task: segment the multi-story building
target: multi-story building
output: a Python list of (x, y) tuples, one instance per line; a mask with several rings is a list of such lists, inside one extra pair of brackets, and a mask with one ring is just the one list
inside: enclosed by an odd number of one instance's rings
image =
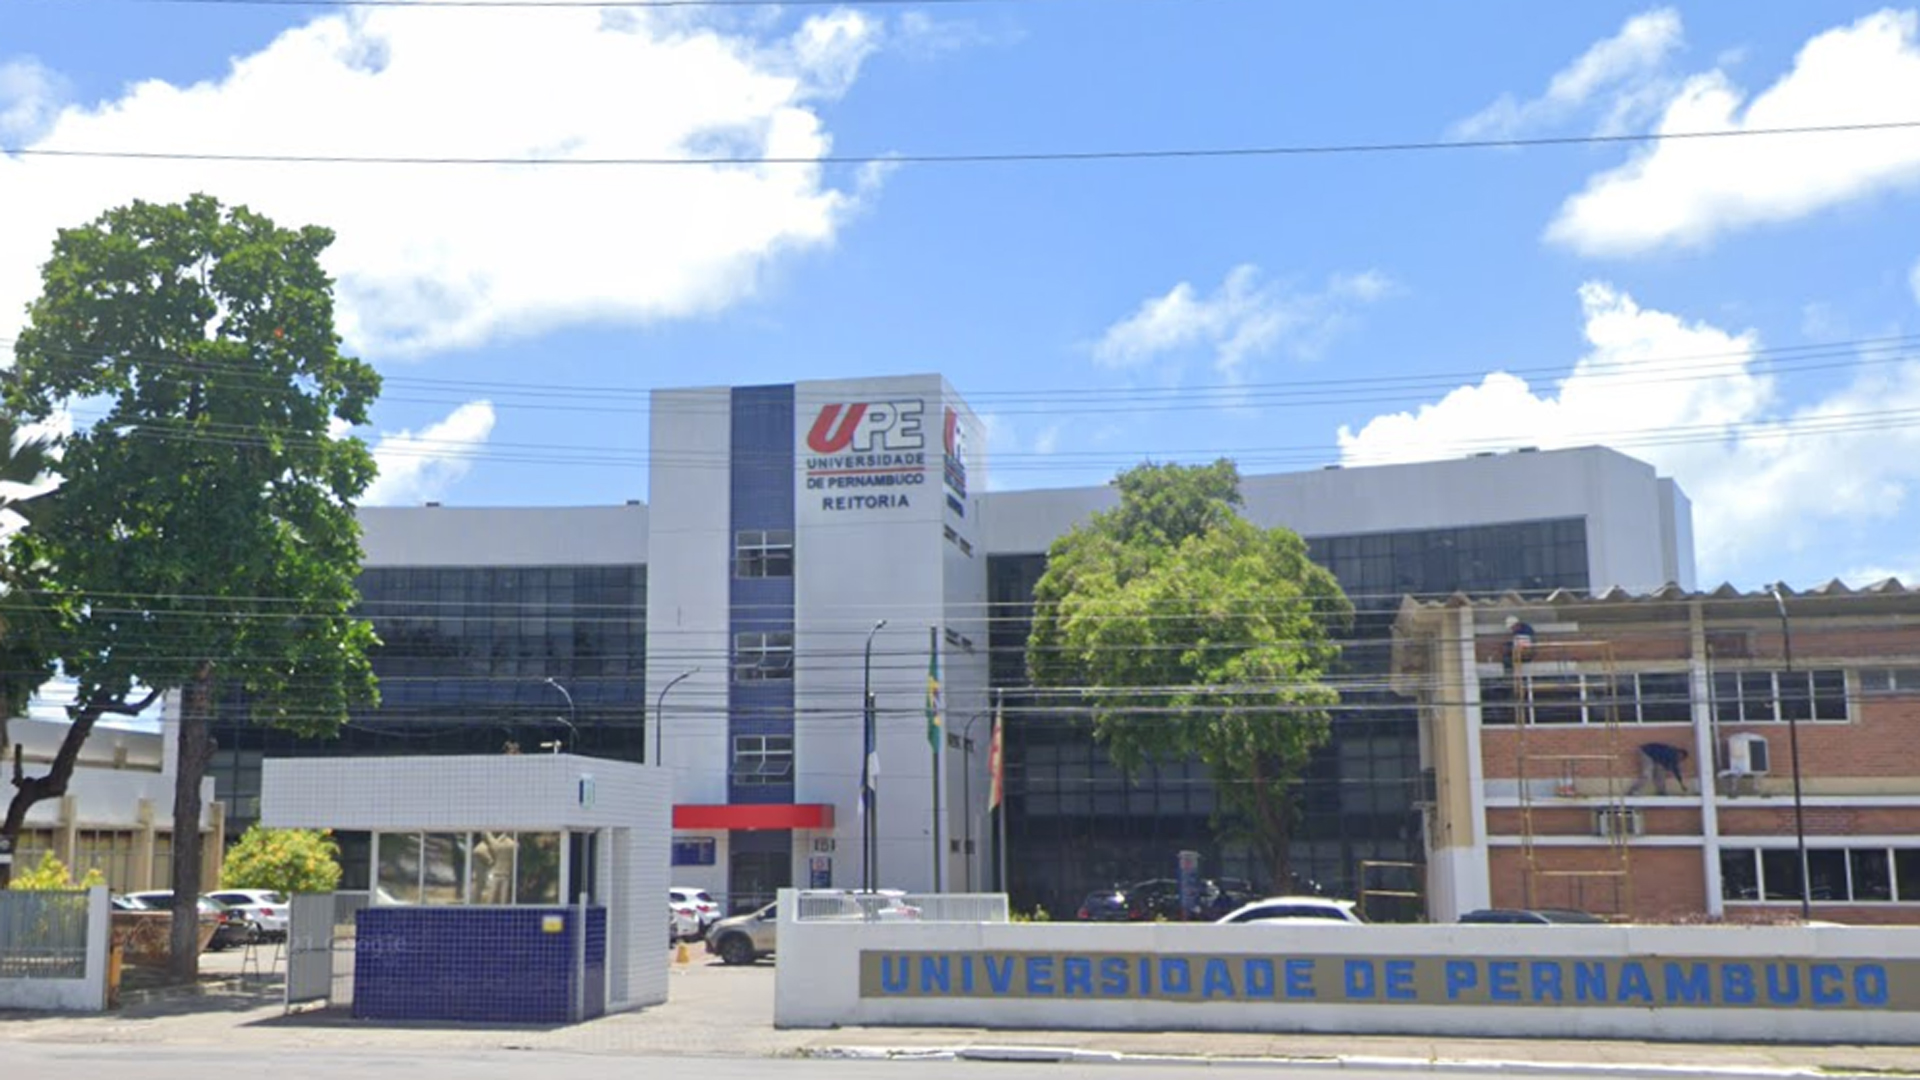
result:
[[(648, 505), (570, 510), (411, 508), (366, 511), (365, 607), (386, 643), (375, 659), (384, 704), (354, 719), (341, 742), (319, 746), (243, 729), (223, 735), (218, 775), (241, 823), (256, 792), (258, 754), (470, 751), (549, 744), (662, 765), (676, 773), (676, 879), (748, 903), (787, 883), (860, 884), (866, 876), (864, 691), (875, 700), (877, 879), (886, 886), (929, 887), (979, 888), (995, 885), (986, 804), (988, 714), (996, 692), (1005, 696), (1009, 886), (1019, 904), (1059, 908), (1098, 884), (1170, 874), (1179, 850), (1200, 851), (1207, 875), (1257, 876), (1240, 851), (1215, 841), (1211, 788), (1197, 767), (1175, 762), (1123, 778), (1072, 717), (1026, 710), (1024, 648), (1033, 591), (1052, 541), (1118, 499), (1112, 487), (987, 493), (985, 439), (971, 410), (943, 378), (932, 376), (656, 391), (652, 407)], [(1244, 478), (1245, 516), (1301, 532), (1361, 610), (1339, 680), (1348, 693), (1331, 742), (1304, 781), (1295, 871), (1337, 891), (1352, 892), (1363, 860), (1419, 862), (1421, 777), (1414, 708), (1386, 690), (1391, 621), (1405, 593), (1693, 586), (1690, 506), (1672, 482), (1624, 455), (1595, 448)], [(945, 728), (930, 743), (925, 705), (936, 669)], [(566, 731), (562, 689), (577, 706)]]
[[(169, 887), (172, 861), (172, 813), (175, 795), (175, 778), (166, 729), (157, 730), (154, 722), (175, 705), (170, 699), (136, 723), (107, 723), (96, 727), (80, 750), (64, 796), (41, 801), (28, 811), (15, 854), (14, 873), (32, 870), (47, 853), (62, 861), (76, 881), (97, 870), (112, 890), (126, 892)], [(56, 683), (45, 689), (37, 714), (10, 720), (8, 769), (16, 755), (27, 775), (42, 775), (52, 763), (68, 731), (68, 723), (57, 715), (71, 699), (71, 685)], [(223, 808), (214, 798), (214, 782), (207, 780), (202, 793), (203, 878), (217, 880), (222, 854)]]
[(1409, 599), (1399, 617), (1395, 643), (1396, 684), (1420, 702), (1422, 753), (1436, 780), (1426, 826), (1432, 917), (1445, 921), (1474, 908), (1574, 908), (1607, 915), (1659, 920), (1799, 918), (1804, 896), (1814, 917), (1848, 923), (1920, 922), (1920, 747), (1910, 735), (1920, 704), (1920, 595), (1891, 582), (1859, 593), (1836, 584), (1802, 593), (1691, 592), (1677, 587), (1649, 595)]

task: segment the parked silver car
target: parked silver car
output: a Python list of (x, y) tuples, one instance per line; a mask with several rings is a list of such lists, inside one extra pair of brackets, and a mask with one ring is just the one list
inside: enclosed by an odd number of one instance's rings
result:
[(706, 938), (707, 951), (729, 965), (747, 965), (774, 952), (777, 938), (777, 904), (769, 904), (756, 911), (719, 920), (708, 931)]
[[(804, 919), (867, 921), (915, 920), (921, 918), (921, 909), (906, 902), (904, 891), (887, 889), (870, 891), (850, 890), (810, 890), (802, 893), (800, 917)], [(729, 965), (749, 964), (776, 951), (777, 937), (777, 916), (775, 903), (753, 912), (720, 920), (711, 927), (706, 936), (707, 950)]]

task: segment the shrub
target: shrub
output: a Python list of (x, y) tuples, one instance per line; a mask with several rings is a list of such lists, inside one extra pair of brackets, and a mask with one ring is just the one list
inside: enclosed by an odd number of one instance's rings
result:
[(256, 824), (250, 827), (226, 854), (222, 876), (222, 887), (272, 890), (285, 894), (330, 892), (337, 886), (342, 873), (339, 863), (339, 849), (329, 830), (267, 829)]
[(98, 868), (89, 869), (79, 882), (74, 882), (68, 867), (49, 852), (44, 853), (38, 865), (32, 869), (16, 873), (11, 880), (10, 889), (24, 891), (49, 891), (88, 888), (107, 884)]

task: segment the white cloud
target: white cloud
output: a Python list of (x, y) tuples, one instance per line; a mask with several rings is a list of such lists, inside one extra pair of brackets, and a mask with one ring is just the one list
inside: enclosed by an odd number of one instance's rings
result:
[(902, 14), (888, 32), (889, 49), (923, 61), (936, 59), (948, 54), (985, 47), (1003, 46), (1022, 40), (1023, 32), (1006, 27), (989, 28), (978, 21), (963, 19), (941, 19), (920, 11), (909, 11)]
[[(0, 337), (38, 288), (37, 270), (58, 227), (76, 225), (133, 198), (176, 200), (198, 190), (251, 206), (285, 224), (323, 223), (339, 233), (326, 262), (338, 279), (342, 331), (353, 348), (379, 357), (418, 354), (588, 321), (640, 322), (713, 313), (751, 295), (768, 263), (794, 249), (825, 245), (883, 173), (871, 170), (846, 191), (828, 184), (820, 166), (487, 166), (307, 165), (0, 157)], [(818, 158), (832, 147), (816, 107), (848, 90), (880, 36), (876, 23), (845, 10), (809, 18), (783, 38), (753, 26), (724, 31), (679, 18), (603, 18), (595, 10), (478, 11), (418, 4), (318, 16), (235, 62), (223, 78), (185, 87), (151, 79), (94, 108), (66, 107), (31, 144), (39, 148), (458, 157), (665, 158), (719, 155)]]
[[(1675, 140), (1658, 143), (1621, 166), (1593, 177), (1584, 190), (1568, 199), (1547, 231), (1547, 238), (1587, 255), (1631, 255), (1670, 245), (1702, 245), (1721, 234), (1741, 228), (1796, 219), (1851, 200), (1920, 182), (1920, 131), (1897, 129), (1865, 133)], [(1722, 70), (1691, 78), (1667, 106), (1655, 129), (1664, 132), (1724, 131), (1912, 121), (1912, 103), (1920, 100), (1920, 47), (1916, 47), (1917, 14), (1888, 10), (1816, 36), (1802, 48), (1790, 73), (1749, 101)]]
[(70, 87), (66, 80), (31, 56), (21, 56), (0, 63), (0, 136), (12, 141), (36, 137), (42, 132), (62, 105)]
[(1671, 8), (1653, 10), (1630, 18), (1615, 35), (1595, 43), (1567, 67), (1555, 74), (1541, 96), (1524, 102), (1505, 94), (1479, 113), (1455, 125), (1454, 134), (1463, 139), (1508, 138), (1528, 130), (1566, 120), (1603, 92), (1612, 91), (1616, 94), (1604, 127), (1619, 127), (1646, 108), (1649, 91), (1658, 89), (1659, 81), (1652, 79), (1670, 55), (1685, 43), (1681, 16)]
[(1679, 482), (1692, 498), (1703, 570), (1708, 576), (1729, 574), (1748, 553), (1796, 549), (1820, 541), (1828, 528), (1895, 515), (1920, 479), (1920, 428), (1875, 422), (1871, 418), (1920, 408), (1920, 363), (1862, 365), (1851, 383), (1813, 403), (1790, 408), (1780, 401), (1773, 377), (1760, 371), (1758, 338), (1644, 307), (1607, 284), (1591, 283), (1580, 289), (1589, 351), (1555, 387), (1538, 389), (1502, 371), (1413, 411), (1375, 417), (1357, 432), (1345, 427), (1338, 432), (1343, 462), (1365, 464), (1457, 457), (1474, 451), (1529, 446), (1549, 449), (1605, 444), (1652, 463)]
[(1138, 368), (1155, 360), (1203, 347), (1211, 351), (1215, 370), (1229, 379), (1240, 378), (1249, 362), (1283, 346), (1302, 358), (1317, 356), (1348, 323), (1355, 308), (1379, 300), (1393, 289), (1391, 280), (1377, 271), (1334, 275), (1320, 291), (1303, 291), (1263, 280), (1259, 268), (1249, 263), (1232, 269), (1215, 293), (1203, 297), (1190, 282), (1181, 282), (1163, 296), (1147, 298), (1133, 314), (1109, 327), (1091, 350), (1096, 364), (1111, 368)]
[(405, 431), (381, 437), (372, 451), (379, 468), (379, 475), (360, 501), (362, 505), (407, 505), (437, 499), (469, 471), (473, 459), (485, 445), (495, 425), (495, 411), (490, 402), (482, 400), (461, 405), (448, 416), (417, 433)]

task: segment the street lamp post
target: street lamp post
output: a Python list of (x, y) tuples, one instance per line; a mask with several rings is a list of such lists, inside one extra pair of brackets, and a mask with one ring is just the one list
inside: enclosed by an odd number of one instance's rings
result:
[[(1810, 921), (1810, 906), (1811, 884), (1805, 833), (1801, 769), (1797, 729), (1797, 713), (1787, 706), (1784, 686), (1779, 702), (1787, 715), (1790, 750), (1790, 763), (1793, 795), (1796, 844), (1801, 874), (1801, 909), (1803, 922)], [(1777, 583), (1769, 588), (1778, 611), (1783, 636), (1784, 678), (1791, 685), (1794, 671), (1790, 622), (1783, 592), (1784, 583)]]
[(966, 871), (966, 890), (970, 893), (974, 891), (974, 859), (972, 825), (973, 819), (971, 807), (971, 756), (974, 744), (971, 738), (971, 729), (979, 719), (993, 714), (992, 709), (981, 709), (969, 717), (963, 728), (962, 744), (963, 754), (963, 824), (965, 831), (963, 841)]
[[(575, 751), (578, 749), (579, 736), (576, 724), (577, 718), (574, 701), (570, 693), (552, 677), (546, 677), (544, 682), (562, 694), (569, 708), (569, 718), (561, 721), (567, 726), (573, 738)], [(559, 752), (560, 744), (556, 741), (552, 746), (555, 753)]]
[(874, 637), (888, 624), (883, 617), (875, 623), (866, 638), (863, 662), (863, 749), (861, 798), (866, 810), (863, 819), (863, 888), (869, 892), (877, 887), (878, 836), (877, 821), (877, 779), (870, 772), (877, 745), (876, 709), (871, 684), (871, 660)]
[(656, 730), (654, 764), (658, 767), (663, 764), (664, 702), (668, 692), (681, 682), (702, 670), (699, 666), (678, 675), (667, 683), (658, 694), (656, 705)]

